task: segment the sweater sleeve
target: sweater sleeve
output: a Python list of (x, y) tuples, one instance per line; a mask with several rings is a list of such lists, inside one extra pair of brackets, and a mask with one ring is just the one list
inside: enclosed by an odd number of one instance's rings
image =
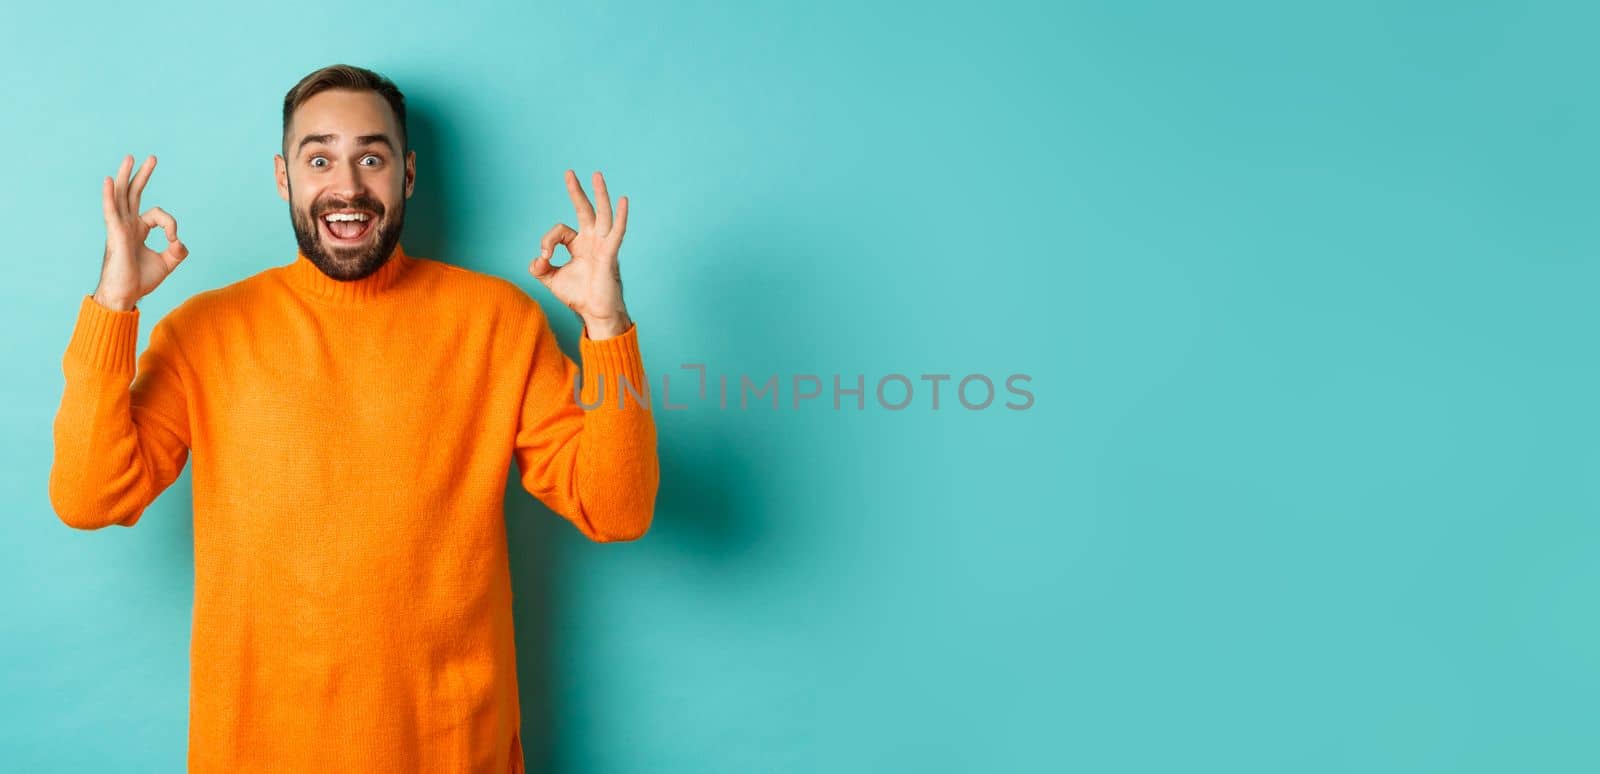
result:
[(149, 345), (135, 363), (139, 310), (118, 311), (107, 308), (86, 294), (62, 362), (66, 386), (53, 424), (54, 452), (49, 481), (49, 496), (59, 519), (77, 529), (99, 529), (113, 524), (133, 527), (149, 504), (178, 477), (187, 459), (190, 441), (182, 357), (168, 317), (153, 326)]
[[(651, 524), (660, 477), (653, 415), (635, 324), (622, 334), (598, 341), (580, 336), (581, 368), (563, 353), (544, 313), (536, 313), (532, 363), (524, 389), (514, 451), (524, 488), (595, 542), (629, 541), (643, 536)], [(574, 395), (578, 374), (582, 373), (582, 395)]]

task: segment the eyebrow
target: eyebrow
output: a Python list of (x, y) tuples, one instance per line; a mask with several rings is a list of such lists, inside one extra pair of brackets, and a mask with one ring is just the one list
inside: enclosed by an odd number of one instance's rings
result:
[[(394, 153), (394, 144), (386, 134), (370, 134), (357, 136), (354, 143), (358, 146), (381, 144), (387, 147)], [(329, 133), (304, 136), (297, 146), (297, 153), (310, 143), (329, 143), (338, 137), (338, 135)]]

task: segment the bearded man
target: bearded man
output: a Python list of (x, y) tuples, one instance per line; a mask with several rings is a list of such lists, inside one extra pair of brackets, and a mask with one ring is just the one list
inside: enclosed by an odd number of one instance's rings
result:
[[(336, 65), (306, 75), (284, 98), (282, 152), (275, 157), (276, 186), (288, 205), (299, 249), (293, 261), (192, 296), (156, 322), (136, 359), (141, 301), (190, 256), (173, 217), (157, 206), (139, 211), (156, 159), (126, 157), (101, 190), (107, 241), (97, 288), (84, 296), (63, 361), (65, 388), (55, 422), (49, 493), (55, 512), (71, 528), (131, 527), (192, 457), (194, 572), (188, 760), (190, 772), (522, 772), (523, 764), (503, 497), (513, 460), (523, 487), (595, 542), (636, 540), (649, 530), (659, 481), (656, 432), (648, 403), (620, 399), (647, 386), (635, 326), (623, 304), (618, 255), (627, 222), (627, 198), (614, 208), (601, 173), (595, 172), (593, 202), (570, 169), (564, 175), (578, 225), (555, 224), (527, 269), (583, 321), (578, 365), (562, 353), (540, 305), (512, 281), (407, 253), (399, 242), (416, 177), (402, 93), (390, 80), (364, 68)], [(169, 240), (160, 253), (144, 245), (155, 227)], [(558, 244), (571, 254), (559, 269), (550, 263)]]

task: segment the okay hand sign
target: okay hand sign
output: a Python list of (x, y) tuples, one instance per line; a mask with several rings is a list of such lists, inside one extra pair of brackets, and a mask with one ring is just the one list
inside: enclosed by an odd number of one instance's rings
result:
[[(155, 156), (148, 157), (131, 180), (133, 156), (127, 155), (119, 168), (115, 179), (108, 177), (103, 180), (103, 208), (107, 232), (107, 242), (99, 285), (94, 294), (96, 301), (110, 308), (127, 311), (162, 282), (188, 254), (188, 249), (178, 240), (176, 220), (158, 206), (139, 213), (141, 195), (156, 164)], [(148, 234), (155, 227), (161, 227), (168, 242), (166, 249), (159, 253), (144, 245)]]
[[(597, 201), (592, 205), (571, 169), (565, 175), (568, 192), (576, 211), (578, 230), (559, 222), (542, 237), (539, 256), (529, 265), (529, 272), (543, 283), (554, 295), (582, 318), (588, 338), (598, 340), (626, 332), (631, 323), (623, 303), (618, 254), (626, 227), (628, 207), (628, 197), (620, 198), (614, 216), (604, 177), (597, 170), (593, 177)], [(559, 268), (549, 264), (557, 244), (564, 245), (571, 256), (570, 260)]]

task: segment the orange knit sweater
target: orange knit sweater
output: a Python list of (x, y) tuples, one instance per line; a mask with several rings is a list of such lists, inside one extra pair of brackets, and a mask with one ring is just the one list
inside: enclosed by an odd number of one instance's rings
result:
[(595, 542), (642, 537), (650, 525), (659, 478), (655, 426), (647, 403), (618, 390), (618, 377), (647, 390), (634, 326), (615, 338), (579, 340), (584, 406), (578, 404), (572, 391), (579, 367), (563, 354), (538, 303), (509, 281), (396, 250), (377, 273), (353, 282), (333, 281), (302, 255), (227, 286), (196, 294), (156, 323), (134, 369), (139, 311), (114, 312), (85, 295), (64, 359), (65, 390), (55, 422), (49, 493), (58, 516), (71, 527), (132, 526), (192, 456), (194, 577), (188, 766), (191, 772), (403, 772), (504, 774), (523, 771), (503, 498), (513, 458), (526, 489)]

